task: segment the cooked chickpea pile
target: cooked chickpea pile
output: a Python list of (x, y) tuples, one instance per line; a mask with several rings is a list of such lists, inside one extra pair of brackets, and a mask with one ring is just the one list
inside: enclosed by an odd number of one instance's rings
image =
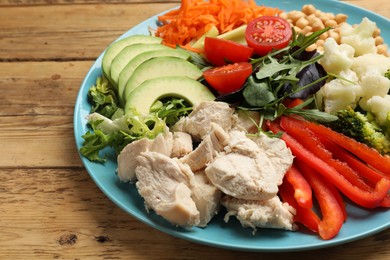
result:
[[(347, 21), (348, 16), (342, 13), (336, 14), (321, 11), (317, 9), (312, 5), (309, 4), (302, 7), (301, 11), (297, 10), (292, 11), (285, 13), (280, 14), (280, 17), (287, 20), (293, 27), (296, 32), (306, 35), (325, 28), (326, 27), (332, 27), (332, 29), (321, 35), (319, 40), (314, 44), (309, 47), (308, 50), (316, 49), (321, 50), (323, 49), (323, 45), (325, 40), (330, 37), (334, 38), (337, 43), (340, 44), (340, 26)], [(377, 49), (377, 53), (389, 56), (388, 51), (387, 45), (384, 44), (384, 40), (380, 35), (380, 31), (378, 28), (373, 35)]]

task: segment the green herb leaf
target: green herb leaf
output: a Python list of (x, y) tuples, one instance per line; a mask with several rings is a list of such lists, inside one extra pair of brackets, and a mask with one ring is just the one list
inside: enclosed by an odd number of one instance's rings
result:
[(264, 64), (260, 67), (258, 72), (256, 74), (256, 78), (259, 80), (273, 77), (276, 74), (283, 71), (292, 69), (297, 67), (295, 63), (290, 64), (284, 63), (280, 63), (275, 59), (271, 57), (269, 57), (269, 63)]
[(267, 81), (263, 81), (257, 82), (254, 80), (253, 76), (248, 77), (247, 85), (243, 91), (243, 95), (245, 99), (248, 104), (254, 107), (261, 107), (275, 100), (276, 98), (273, 93), (270, 89), (268, 84)]

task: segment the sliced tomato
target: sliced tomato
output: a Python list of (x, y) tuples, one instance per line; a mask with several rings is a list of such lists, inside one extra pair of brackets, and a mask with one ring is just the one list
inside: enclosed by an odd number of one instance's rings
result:
[(223, 94), (234, 92), (240, 89), (244, 85), (247, 78), (251, 75), (252, 71), (252, 64), (245, 62), (238, 63), (230, 64), (219, 67), (212, 68), (204, 71), (203, 76), (208, 83), (216, 90), (220, 93)]
[(253, 48), (255, 53), (261, 56), (266, 55), (274, 49), (280, 49), (286, 47), (289, 43), (292, 36), (292, 32), (291, 25), (285, 20), (279, 17), (275, 16), (261, 16), (251, 21), (247, 26), (245, 34), (246, 39), (248, 46)]
[(233, 41), (223, 39), (208, 37), (206, 37), (204, 43), (204, 52), (206, 57), (209, 62), (216, 66), (221, 66), (230, 63), (247, 62), (253, 54), (253, 48), (237, 43)]

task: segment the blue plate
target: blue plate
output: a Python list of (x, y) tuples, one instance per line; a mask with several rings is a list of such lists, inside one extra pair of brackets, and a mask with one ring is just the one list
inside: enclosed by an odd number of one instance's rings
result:
[[(293, 232), (269, 229), (259, 229), (254, 236), (250, 228), (244, 228), (232, 217), (228, 224), (223, 221), (223, 212), (217, 215), (206, 228), (196, 228), (188, 229), (176, 228), (157, 215), (145, 211), (143, 200), (139, 195), (134, 185), (121, 183), (115, 173), (117, 165), (114, 153), (110, 150), (106, 150), (110, 158), (105, 164), (93, 163), (81, 156), (82, 161), (90, 175), (97, 185), (115, 204), (134, 217), (150, 226), (173, 236), (191, 241), (216, 247), (247, 251), (298, 251), (328, 247), (349, 242), (375, 234), (390, 227), (390, 210), (375, 210), (369, 211), (348, 203), (347, 207), (348, 219), (335, 239), (327, 241), (321, 240), (317, 235), (307, 232)], [(91, 108), (87, 100), (87, 92), (101, 74), (101, 66), (102, 56), (101, 54), (91, 68), (82, 84), (76, 100), (74, 114), (74, 132), (78, 150), (82, 146), (83, 140), (81, 136), (88, 131), (86, 118)], [(315, 0), (315, 6), (322, 11), (349, 14), (348, 23), (359, 23), (364, 16), (377, 23), (385, 42), (390, 43), (390, 20), (377, 15), (373, 13), (345, 3), (329, 0)], [(287, 0), (281, 1), (263, 0), (257, 4), (276, 7), (287, 11), (294, 10), (300, 10), (304, 4), (308, 4), (307, 0)], [(148, 34), (148, 27), (156, 28), (157, 15), (134, 27), (119, 38), (135, 34)]]

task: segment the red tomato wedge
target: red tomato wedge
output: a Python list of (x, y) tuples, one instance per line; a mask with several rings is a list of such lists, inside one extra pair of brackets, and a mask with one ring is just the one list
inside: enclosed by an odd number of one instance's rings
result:
[(255, 53), (261, 56), (266, 55), (274, 49), (280, 49), (286, 47), (289, 43), (292, 36), (292, 32), (291, 25), (285, 20), (279, 17), (275, 16), (261, 16), (251, 21), (247, 26), (245, 34), (246, 39), (248, 46), (253, 48)]
[(221, 66), (230, 63), (247, 62), (253, 54), (253, 48), (237, 43), (233, 41), (223, 39), (208, 37), (206, 37), (204, 43), (204, 52), (206, 57), (209, 62), (216, 66)]
[(247, 78), (251, 75), (252, 71), (252, 64), (245, 62), (238, 63), (230, 64), (224, 66), (212, 68), (207, 70), (202, 73), (205, 79), (211, 86), (213, 88), (219, 92), (219, 93), (224, 94), (234, 92), (240, 89), (244, 85)]

